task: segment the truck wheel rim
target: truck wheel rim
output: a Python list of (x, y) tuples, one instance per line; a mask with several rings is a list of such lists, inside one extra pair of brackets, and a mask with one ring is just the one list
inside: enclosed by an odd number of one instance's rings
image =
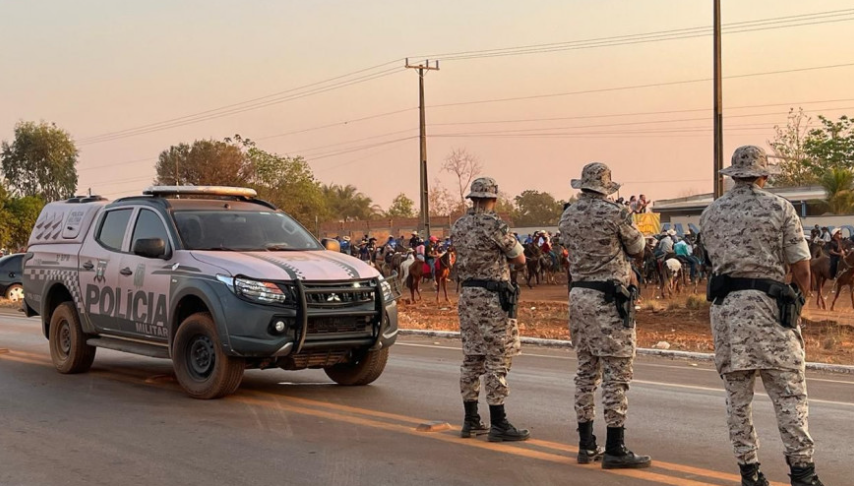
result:
[(9, 293), (9, 300), (13, 302), (19, 302), (24, 297), (23, 288), (21, 287), (16, 287), (12, 289), (11, 289)]
[(189, 346), (189, 367), (192, 376), (197, 379), (205, 379), (209, 377), (213, 370), (215, 365), (215, 355), (213, 343), (208, 336), (197, 336), (191, 342)]
[(69, 325), (67, 321), (62, 321), (60, 324), (58, 346), (59, 344), (59, 350), (62, 356), (66, 357), (70, 354), (71, 348), (71, 333)]

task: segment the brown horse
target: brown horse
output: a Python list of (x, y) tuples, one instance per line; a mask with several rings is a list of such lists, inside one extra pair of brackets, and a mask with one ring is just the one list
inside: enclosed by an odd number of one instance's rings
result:
[(823, 251), (822, 246), (814, 245), (811, 249), (812, 253), (812, 257), (810, 264), (812, 286), (817, 295), (816, 300), (817, 307), (821, 309), (826, 309), (826, 303), (823, 294), (823, 289), (827, 280), (832, 280), (830, 272), (830, 256)]
[(834, 308), (835, 304), (841, 293), (842, 287), (848, 287), (849, 295), (852, 302), (852, 308), (854, 308), (854, 252), (848, 253), (840, 263), (844, 263), (848, 268), (843, 271), (838, 271), (836, 282), (834, 286), (834, 291), (835, 295), (831, 305), (831, 312)]
[(442, 254), (436, 259), (435, 266), (436, 283), (437, 287), (436, 298), (437, 304), (439, 301), (439, 292), (442, 291), (444, 293), (445, 301), (449, 302), (447, 286), (450, 279), (451, 271), (456, 261), (456, 255), (454, 247), (450, 247), (446, 252)]
[(524, 245), (524, 252), (526, 259), (526, 267), (527, 271), (526, 282), (529, 288), (533, 289), (532, 280), (536, 281), (537, 285), (540, 285), (541, 281), (542, 263), (542, 250), (535, 244), (531, 243), (531, 244)]
[(407, 278), (406, 285), (410, 290), (412, 303), (416, 303), (416, 293), (419, 301), (422, 299), (420, 288), (421, 283), (424, 277), (424, 263), (421, 261), (416, 259), (409, 269), (409, 274)]

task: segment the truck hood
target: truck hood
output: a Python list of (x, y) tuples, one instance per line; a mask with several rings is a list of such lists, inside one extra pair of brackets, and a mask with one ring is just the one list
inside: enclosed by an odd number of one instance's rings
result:
[(284, 281), (301, 280), (315, 281), (364, 279), (375, 278), (380, 275), (376, 269), (357, 259), (334, 251), (318, 250), (319, 251), (279, 252), (260, 251), (256, 252), (190, 251), (191, 255), (198, 261), (220, 268), (232, 276), (241, 275), (255, 279)]

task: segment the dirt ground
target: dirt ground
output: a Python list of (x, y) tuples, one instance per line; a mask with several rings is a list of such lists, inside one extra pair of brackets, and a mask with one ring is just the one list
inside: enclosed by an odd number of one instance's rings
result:
[[(644, 290), (637, 317), (638, 343), (640, 347), (652, 347), (661, 342), (669, 343), (671, 350), (713, 352), (709, 315), (709, 304), (705, 301), (704, 288), (699, 288), (697, 294), (681, 296), (666, 300), (653, 298), (651, 289)], [(846, 306), (839, 306), (836, 311), (816, 311), (812, 302), (805, 311), (802, 326), (809, 361), (842, 364), (854, 364), (854, 315), (849, 300)], [(520, 332), (525, 336), (569, 340), (567, 292), (565, 285), (523, 288), (519, 313)], [(457, 297), (452, 284), (449, 290), (450, 303), (441, 300), (438, 304), (431, 284), (427, 282), (422, 290), (423, 300), (415, 304), (410, 304), (408, 290), (401, 300), (401, 327), (411, 329), (458, 330), (456, 302)], [(841, 304), (848, 295), (839, 298)]]

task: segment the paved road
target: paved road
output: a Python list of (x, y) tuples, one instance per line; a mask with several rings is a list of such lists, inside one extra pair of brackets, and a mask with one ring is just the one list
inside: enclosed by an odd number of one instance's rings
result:
[[(631, 472), (612, 472), (574, 463), (575, 435), (571, 377), (576, 363), (571, 352), (528, 347), (514, 365), (508, 411), (515, 424), (532, 428), (535, 440), (522, 444), (492, 444), (480, 439), (461, 440), (453, 431), (417, 432), (417, 424), (437, 419), (459, 425), (461, 417), (457, 381), (460, 353), (457, 342), (408, 338), (395, 347), (386, 374), (371, 387), (353, 388), (333, 386), (321, 371), (250, 371), (237, 395), (207, 403), (186, 398), (171, 377), (169, 362), (101, 350), (90, 374), (62, 377), (51, 368), (46, 341), (41, 337), (38, 321), (0, 314), (0, 486), (101, 485), (491, 485), (655, 485), (694, 486), (739, 484), (725, 429), (724, 400), (718, 376), (708, 366), (676, 361), (642, 359), (637, 364), (627, 434), (630, 448), (655, 456), (655, 468)], [(851, 484), (851, 439), (854, 435), (854, 377), (811, 374), (812, 430), (819, 445), (819, 472), (827, 485)], [(763, 468), (777, 485), (788, 483), (770, 401), (759, 394), (755, 412), (760, 435), (764, 439)], [(604, 423), (597, 422), (597, 433), (604, 442)]]

